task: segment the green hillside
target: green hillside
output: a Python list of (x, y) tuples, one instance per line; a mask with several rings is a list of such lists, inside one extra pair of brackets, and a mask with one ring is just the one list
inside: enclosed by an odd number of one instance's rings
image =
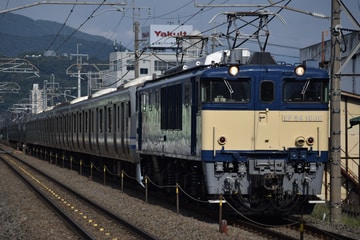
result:
[[(47, 50), (56, 51), (56, 55), (72, 54), (77, 52), (77, 44), (81, 42), (81, 53), (89, 54), (90, 57), (95, 57), (102, 60), (108, 60), (109, 53), (114, 49), (112, 41), (101, 36), (92, 35), (77, 31), (71, 27), (65, 26), (57, 38), (56, 36), (63, 25), (57, 22), (40, 20), (36, 20), (17, 14), (8, 13), (0, 15), (0, 55), (10, 57), (18, 57), (30, 52), (35, 52), (42, 54)], [(50, 44), (56, 39), (53, 45)]]
[[(49, 50), (54, 51), (56, 48), (56, 56), (43, 56), (44, 52), (54, 40), (63, 24), (42, 20), (36, 21), (30, 18), (15, 14), (9, 13), (0, 15), (0, 57), (5, 60), (9, 58), (18, 58), (25, 59), (38, 68), (40, 77), (31, 74), (9, 73), (0, 69), (0, 84), (7, 82), (18, 84), (21, 87), (19, 93), (2, 93), (0, 87), (0, 114), (4, 114), (9, 108), (23, 99), (29, 98), (29, 92), (32, 88), (34, 83), (38, 83), (40, 88), (43, 88), (44, 82), (50, 80), (53, 75), (55, 78), (55, 82), (59, 84), (61, 88), (59, 91), (66, 91), (70, 95), (77, 95), (77, 79), (66, 74), (66, 69), (76, 62), (76, 57), (70, 58), (69, 55), (77, 53), (77, 44), (81, 43), (80, 53), (88, 54), (89, 58), (88, 63), (109, 63), (109, 54), (114, 49), (112, 41), (103, 37), (86, 34), (79, 31), (72, 35), (75, 29), (69, 27), (65, 27), (57, 38), (53, 45)], [(86, 77), (82, 83), (82, 95), (86, 95), (87, 84)], [(55, 99), (55, 101), (64, 101), (64, 99)]]

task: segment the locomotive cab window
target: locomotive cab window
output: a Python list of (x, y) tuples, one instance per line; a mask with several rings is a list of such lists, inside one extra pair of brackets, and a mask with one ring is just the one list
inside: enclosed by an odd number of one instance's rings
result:
[(261, 84), (260, 95), (262, 103), (263, 102), (272, 102), (274, 99), (274, 83), (271, 81), (263, 81)]
[(250, 83), (249, 79), (239, 79), (235, 81), (234, 80), (230, 81), (226, 79), (203, 79), (201, 86), (201, 96), (202, 102), (217, 102), (221, 103), (230, 102), (240, 102), (245, 103), (249, 102), (250, 98)]
[(287, 79), (283, 86), (283, 98), (284, 102), (295, 103), (301, 102), (316, 103), (328, 103), (328, 86), (327, 81), (318, 80), (312, 79), (308, 79), (305, 81), (300, 81), (292, 79)]

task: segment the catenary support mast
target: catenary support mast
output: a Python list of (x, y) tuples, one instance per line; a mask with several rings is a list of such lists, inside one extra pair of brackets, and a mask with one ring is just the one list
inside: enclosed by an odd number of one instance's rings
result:
[(332, 0), (332, 4), (331, 9), (332, 13), (331, 22), (331, 100), (330, 108), (331, 112), (330, 123), (330, 220), (334, 223), (339, 223), (341, 220), (341, 160), (340, 156), (341, 144), (340, 137), (341, 132), (340, 128), (341, 100), (340, 77), (338, 73), (341, 64), (340, 49), (340, 42), (341, 38), (340, 33), (340, 5), (338, 0)]

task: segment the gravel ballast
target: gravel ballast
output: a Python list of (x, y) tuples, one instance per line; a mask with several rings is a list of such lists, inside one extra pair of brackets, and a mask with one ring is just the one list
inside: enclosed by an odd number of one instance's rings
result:
[[(144, 202), (142, 199), (135, 198), (123, 193), (119, 190), (94, 182), (74, 171), (70, 171), (26, 155), (20, 152), (16, 152), (17, 155), (46, 173), (63, 182), (88, 198), (100, 203), (110, 209), (116, 214), (122, 216), (130, 221), (139, 225), (144, 229), (160, 239), (261, 239), (267, 239), (251, 233), (228, 225), (227, 234), (220, 233), (218, 224), (204, 222), (192, 217), (184, 216), (173, 211), (153, 204)], [(15, 177), (5, 165), (1, 162), (0, 173), (0, 219), (2, 223), (0, 226), (0, 239), (76, 239), (76, 237), (57, 216), (42, 203), (33, 192), (26, 187), (22, 181)], [(360, 231), (354, 233), (350, 230), (348, 234), (355, 234), (359, 237)], [(334, 225), (328, 225), (333, 231)], [(320, 225), (327, 225), (321, 222)], [(343, 226), (340, 226), (343, 232)]]

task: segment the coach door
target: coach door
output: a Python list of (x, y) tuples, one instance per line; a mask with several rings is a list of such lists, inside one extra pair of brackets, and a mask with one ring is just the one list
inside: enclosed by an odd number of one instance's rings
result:
[(256, 100), (254, 115), (255, 127), (254, 132), (255, 150), (267, 150), (278, 149), (279, 141), (279, 112), (276, 107), (276, 96), (280, 94), (276, 92), (275, 83), (269, 80), (265, 80), (260, 83), (259, 88), (259, 92), (255, 96), (260, 98)]

